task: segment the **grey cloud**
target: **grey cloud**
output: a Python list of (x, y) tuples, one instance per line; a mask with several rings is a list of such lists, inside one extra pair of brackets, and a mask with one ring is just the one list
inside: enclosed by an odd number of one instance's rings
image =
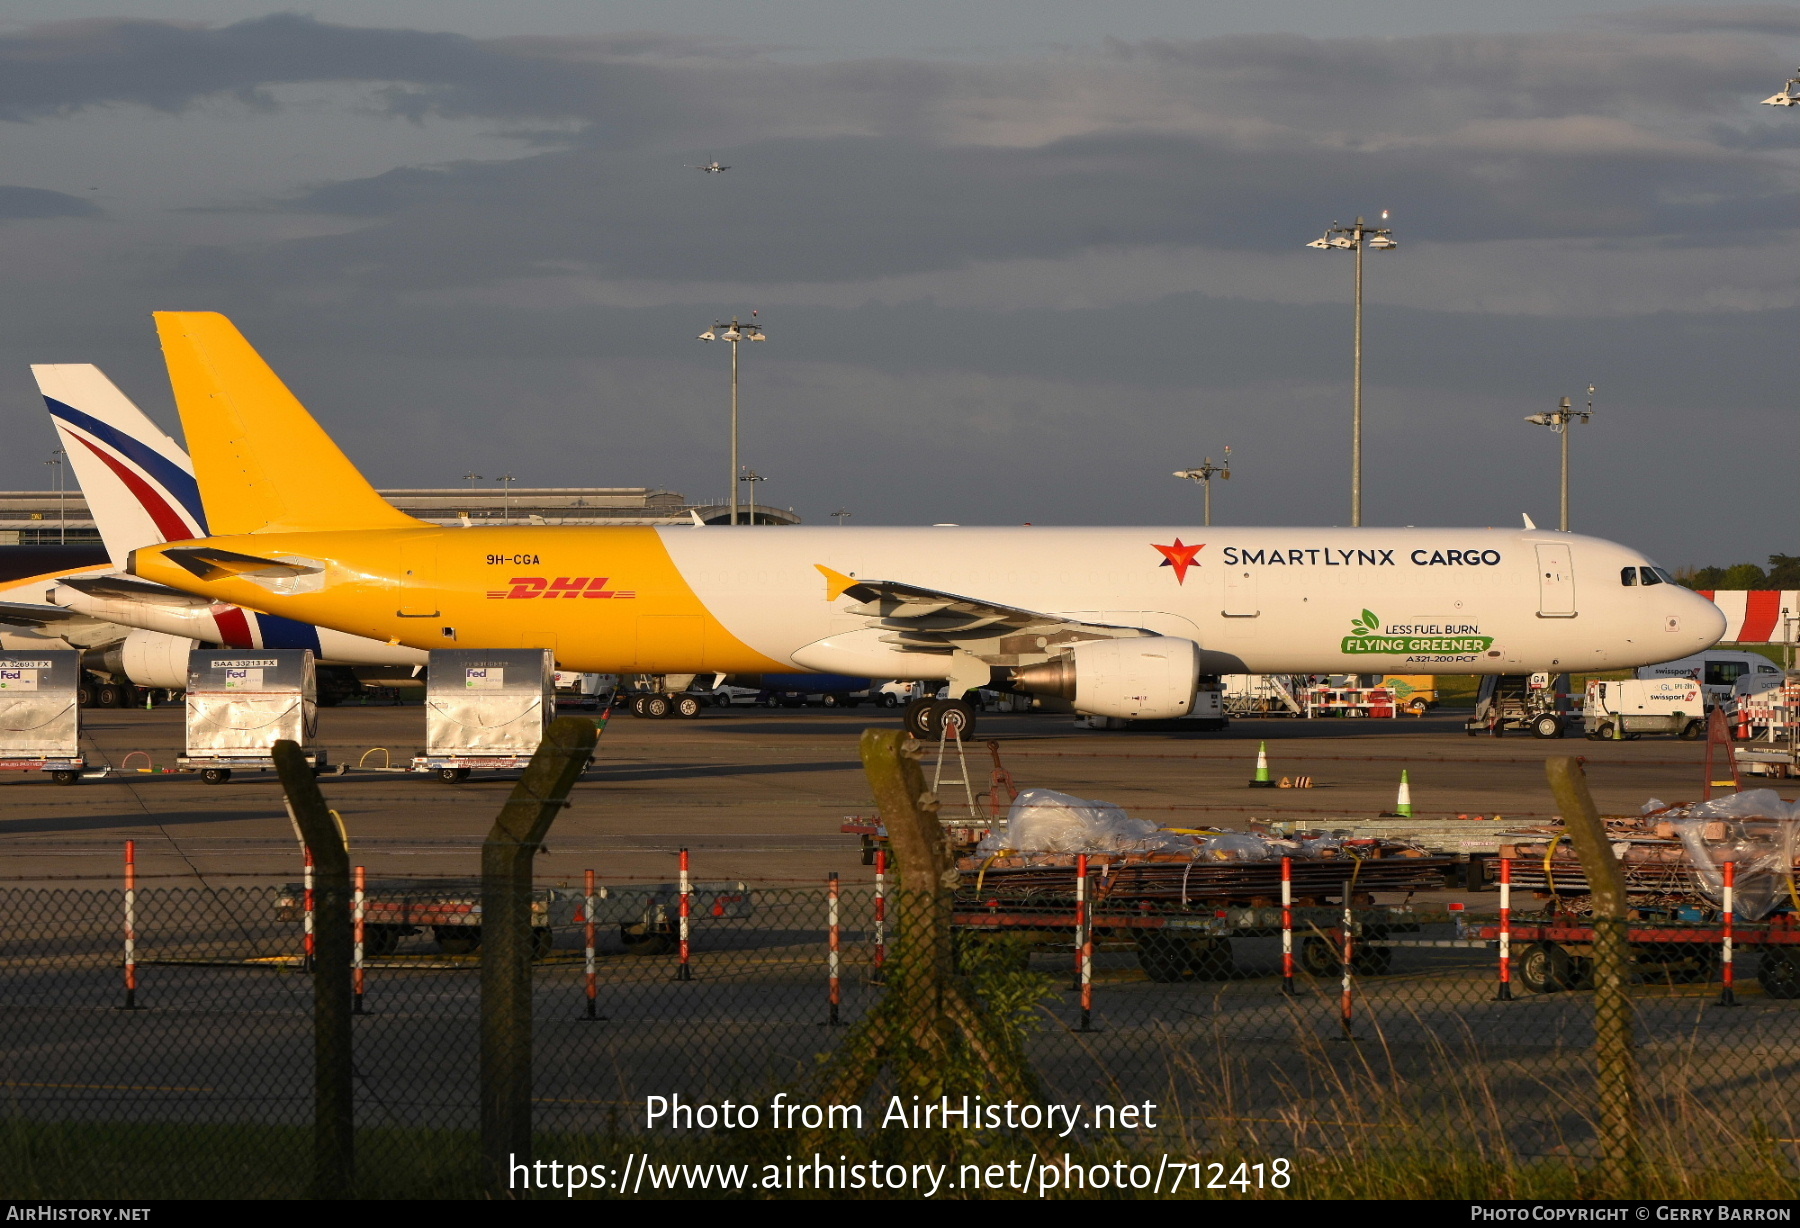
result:
[(1696, 6), (1661, 6), (1636, 11), (1611, 14), (1596, 20), (1595, 24), (1660, 33), (1683, 34), (1725, 31), (1758, 35), (1800, 37), (1800, 11), (1789, 5)]
[(30, 219), (64, 217), (92, 217), (100, 215), (101, 210), (92, 203), (79, 197), (51, 190), (20, 186), (0, 185), (0, 219)]

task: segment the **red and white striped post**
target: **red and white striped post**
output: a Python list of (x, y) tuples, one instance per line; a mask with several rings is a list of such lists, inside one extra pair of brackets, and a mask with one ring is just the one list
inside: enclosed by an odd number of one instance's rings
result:
[(595, 870), (585, 870), (584, 881), (585, 891), (583, 909), (584, 935), (584, 966), (586, 999), (584, 1020), (598, 1020), (597, 1003), (596, 888)]
[(314, 916), (315, 902), (314, 861), (309, 845), (304, 848), (303, 895), (303, 968), (311, 971), (315, 960), (315, 920)]
[(1718, 1006), (1736, 1006), (1734, 989), (1735, 863), (1728, 861), (1723, 864), (1723, 924), (1721, 962), (1722, 988)]
[(872, 980), (876, 983), (882, 983), (885, 970), (886, 944), (885, 939), (886, 905), (886, 871), (887, 855), (886, 850), (877, 849), (875, 856), (875, 888), (874, 901), (873, 960), (874, 970)]
[(1345, 882), (1343, 889), (1341, 968), (1341, 987), (1340, 1020), (1345, 1040), (1353, 1039), (1353, 999), (1354, 919), (1352, 909), (1352, 882)]
[(135, 840), (126, 840), (125, 845), (124, 874), (124, 965), (125, 1001), (122, 1009), (129, 1011), (140, 1009), (135, 1001), (137, 986), (136, 963), (135, 900), (136, 893)]
[(1284, 856), (1281, 863), (1281, 891), (1282, 963), (1283, 993), (1288, 996), (1296, 995), (1293, 941), (1292, 887), (1292, 871), (1291, 858)]
[(679, 963), (676, 979), (682, 981), (691, 980), (690, 959), (690, 924), (692, 897), (689, 869), (689, 850), (684, 847), (679, 850)]
[(1077, 982), (1080, 990), (1080, 1024), (1076, 1030), (1082, 1032), (1092, 1031), (1091, 1020), (1092, 994), (1092, 959), (1093, 951), (1091, 918), (1087, 891), (1088, 871), (1088, 859), (1085, 853), (1077, 856), (1076, 893)]
[(1496, 993), (1496, 1000), (1507, 1001), (1512, 1000), (1511, 977), (1511, 868), (1512, 858), (1503, 856), (1500, 860), (1499, 875), (1500, 904), (1499, 910), (1498, 963), (1499, 982)]
[(835, 871), (828, 875), (828, 890), (827, 895), (829, 1012), (826, 1026), (840, 1026), (839, 1012), (841, 1000), (840, 963), (841, 941), (839, 899), (839, 876)]
[(354, 868), (353, 915), (353, 942), (352, 961), (353, 983), (353, 1014), (360, 1015), (364, 1013), (364, 952), (365, 930), (365, 869), (361, 865)]

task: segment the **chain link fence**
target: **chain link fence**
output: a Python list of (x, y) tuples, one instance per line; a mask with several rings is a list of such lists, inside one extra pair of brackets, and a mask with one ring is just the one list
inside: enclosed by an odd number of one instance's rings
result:
[[(987, 1195), (1096, 1193), (1091, 1184), (1041, 1188), (1050, 1156), (1114, 1168), (1106, 1194), (1225, 1192), (1270, 1194), (1307, 1192), (1309, 1173), (1381, 1174), (1391, 1195), (1428, 1173), (1466, 1176), (1470, 1189), (1574, 1190), (1610, 1156), (1601, 1139), (1609, 1108), (1596, 1077), (1596, 1018), (1588, 947), (1515, 909), (1508, 998), (1500, 980), (1497, 913), (1423, 905), (1352, 908), (1348, 962), (1341, 900), (1294, 907), (1285, 949), (1279, 909), (1183, 909), (1174, 927), (1095, 903), (1083, 922), (1069, 898), (1006, 909), (967, 890), (947, 907), (956, 977), (991, 1028), (936, 1049), (927, 1032), (962, 999), (896, 998), (907, 972), (893, 945), (900, 907), (930, 907), (866, 888), (695, 882), (685, 912), (677, 885), (617, 883), (533, 893), (532, 1109), (537, 1160), (584, 1166), (582, 1195), (699, 1193), (799, 1155), (856, 1161), (1030, 1163), (1037, 1185), (988, 1186)], [(313, 995), (300, 884), (208, 890), (146, 882), (134, 892), (135, 989), (127, 1010), (124, 893), (118, 887), (0, 892), (0, 1082), (6, 1101), (0, 1172), (14, 1197), (303, 1196), (310, 1188), (313, 1117)], [(1721, 1005), (1721, 925), (1690, 923), (1672, 942), (1635, 930), (1627, 986), (1631, 1147), (1664, 1192), (1792, 1194), (1797, 1124), (1793, 1087), (1800, 1023), (1791, 977), (1754, 975), (1787, 959), (1781, 922), (1737, 927), (1735, 1005)], [(479, 880), (368, 883), (353, 1041), (357, 1193), (369, 1196), (479, 1196), (480, 935), (467, 910)], [(914, 1014), (889, 1024), (880, 1061), (858, 1058), (887, 1002)], [(999, 1113), (964, 1131), (958, 1118), (917, 1125), (917, 1112), (932, 1106)], [(518, 1193), (568, 1195), (533, 1175)], [(1158, 1171), (1156, 1190), (1133, 1187), (1135, 1170)], [(1192, 1166), (1172, 1189), (1168, 1165)], [(1278, 1159), (1290, 1184), (1271, 1184)]]

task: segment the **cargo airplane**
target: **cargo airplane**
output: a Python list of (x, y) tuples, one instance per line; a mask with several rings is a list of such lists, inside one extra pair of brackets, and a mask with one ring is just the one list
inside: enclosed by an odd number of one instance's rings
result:
[[(1126, 718), (1174, 718), (1189, 712), (1202, 677), (1224, 673), (1509, 673), (1619, 669), (1684, 656), (1715, 643), (1725, 627), (1719, 610), (1633, 549), (1590, 537), (1529, 529), (1049, 528), (430, 526), (386, 504), (226, 317), (210, 313), (158, 313), (157, 322), (211, 534), (205, 538), (140, 547), (129, 563), (135, 577), (198, 595), (413, 648), (549, 648), (563, 669), (607, 673), (782, 673), (803, 670), (875, 677), (948, 681), (952, 696), (989, 684), (1068, 699), (1079, 712)], [(968, 718), (966, 703), (920, 700), (907, 719), (919, 731)]]

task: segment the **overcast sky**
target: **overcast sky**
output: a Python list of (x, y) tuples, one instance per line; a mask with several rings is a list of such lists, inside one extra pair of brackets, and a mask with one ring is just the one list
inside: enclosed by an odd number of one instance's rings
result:
[(1576, 528), (1632, 543), (1673, 565), (1734, 562), (1799, 549), (1791, 468), (1800, 328), (1800, 111), (1761, 107), (1800, 59), (1800, 7), (1294, 0), (1227, 7), (1162, 0), (885, 4), (808, 0), (323, 2), (299, 16), (245, 0), (11, 0), (0, 28), (0, 342), (1, 486), (45, 487), (52, 438), (25, 364), (94, 361), (165, 423), (174, 419), (148, 312), (209, 309), (229, 313), (376, 483), (388, 486), (458, 485), (470, 470), (534, 485), (662, 485), (701, 499), (724, 497), (729, 351), (694, 339), (715, 318), (757, 309), (771, 339), (743, 352), (743, 460), (768, 477), (757, 493), (820, 523), (841, 507), (858, 523), (1195, 523), (1201, 496), (1169, 473), (1232, 447), (1234, 479), (1215, 490), (1215, 518), (1229, 523), (1347, 524), (1352, 257), (1303, 247), (1331, 223), (1390, 210), (1399, 250), (1368, 257), (1365, 518), (1371, 524), (1555, 524), (1557, 439), (1521, 419), (1596, 385), (1594, 423), (1575, 432)]

